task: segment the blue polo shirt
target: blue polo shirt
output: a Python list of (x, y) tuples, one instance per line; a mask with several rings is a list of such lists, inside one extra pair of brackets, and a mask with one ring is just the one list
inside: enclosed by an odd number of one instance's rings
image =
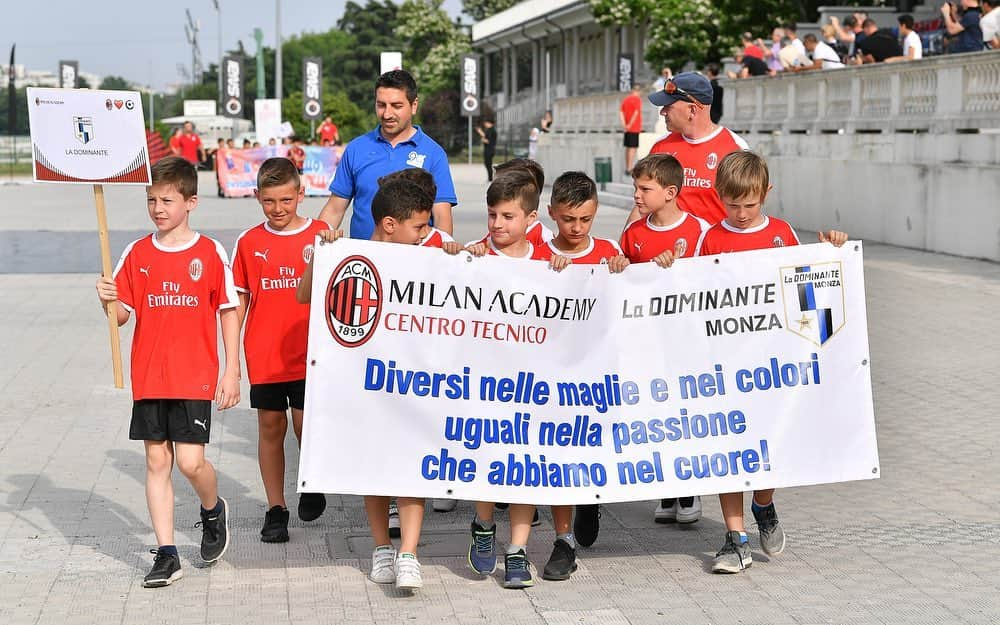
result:
[(457, 206), (457, 199), (445, 151), (416, 125), (416, 132), (410, 139), (401, 142), (394, 147), (382, 137), (379, 127), (351, 141), (345, 149), (329, 189), (336, 196), (354, 201), (349, 237), (366, 240), (371, 238), (374, 228), (374, 222), (371, 212), (371, 204), (378, 187), (378, 178), (409, 167), (421, 167), (431, 173), (438, 188), (434, 203), (446, 202)]

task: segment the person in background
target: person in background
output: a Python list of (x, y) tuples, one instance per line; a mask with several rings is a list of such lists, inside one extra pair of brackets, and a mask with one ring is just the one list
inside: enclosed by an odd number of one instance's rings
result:
[(661, 70), (661, 74), (653, 84), (652, 86), (654, 90), (662, 90), (667, 82), (673, 77), (672, 72), (670, 67), (665, 67)]
[(982, 16), (980, 20), (980, 27), (982, 31), (982, 36), (984, 44), (987, 48), (1000, 49), (1000, 10), (998, 10), (1000, 3), (996, 0), (983, 0), (982, 5)]
[(854, 63), (873, 63), (882, 62), (891, 57), (902, 56), (902, 49), (895, 35), (886, 29), (879, 29), (875, 21), (869, 18), (864, 21), (863, 26), (865, 37), (857, 46), (860, 59)]
[(745, 78), (768, 75), (770, 73), (766, 63), (759, 58), (745, 55), (744, 50), (737, 48), (734, 52), (735, 61), (742, 66), (739, 73), (733, 72), (727, 72), (728, 77), (732, 79), (741, 78)]
[(642, 129), (642, 102), (640, 94), (642, 89), (638, 83), (634, 83), (629, 94), (621, 102), (619, 114), (620, 120), (623, 130), (623, 144), (625, 148), (625, 157), (626, 175), (630, 175), (639, 143), (639, 135)]
[(952, 3), (946, 2), (941, 7), (941, 12), (944, 22), (945, 30), (953, 39), (948, 49), (948, 53), (974, 52), (983, 50), (984, 45), (983, 34), (980, 24), (982, 14), (979, 5), (979, 0), (960, 0), (957, 17), (952, 15)]
[(339, 131), (337, 127), (332, 121), (330, 116), (326, 116), (318, 129), (321, 141), (321, 145), (326, 146), (333, 146), (339, 144)]
[(546, 110), (540, 122), (539, 130), (543, 133), (549, 133), (551, 129), (554, 120), (553, 115), (551, 110)]
[(801, 65), (792, 69), (797, 72), (821, 69), (836, 69), (844, 67), (839, 55), (835, 52), (833, 48), (818, 39), (815, 34), (809, 33), (804, 37), (804, 44), (811, 57), (812, 61), (812, 65)]
[(484, 164), (486, 168), (489, 182), (493, 181), (493, 159), (495, 155), (497, 140), (497, 132), (494, 123), (492, 119), (487, 118), (482, 121), (482, 127), (477, 126), (476, 130), (480, 137), (483, 147), (483, 154)]
[(718, 79), (721, 69), (717, 63), (709, 63), (706, 67), (705, 72), (709, 79), (712, 87), (713, 94), (713, 98), (710, 110), (710, 118), (712, 122), (717, 124), (723, 115), (723, 105), (722, 100), (724, 92), (723, 87), (719, 84)]
[(173, 156), (181, 156), (181, 151), (180, 138), (183, 132), (182, 128), (178, 127), (173, 130), (173, 131), (169, 141), (169, 148)]
[(902, 50), (903, 54), (901, 56), (888, 58), (885, 62), (895, 62), (921, 59), (923, 55), (923, 51), (922, 42), (919, 36), (914, 30), (914, 18), (908, 14), (898, 16), (899, 30), (900, 35), (903, 39)]
[(771, 36), (771, 45), (764, 50), (765, 57), (770, 73), (773, 75), (783, 70), (783, 67), (780, 58), (780, 54), (782, 47), (782, 42), (785, 36), (783, 28), (777, 27), (773, 29)]

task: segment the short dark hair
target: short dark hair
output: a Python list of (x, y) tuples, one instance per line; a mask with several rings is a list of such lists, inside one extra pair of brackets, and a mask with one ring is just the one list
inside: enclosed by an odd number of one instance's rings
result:
[(266, 160), (261, 164), (257, 177), (257, 186), (258, 190), (282, 185), (289, 183), (294, 183), (296, 188), (300, 188), (301, 184), (299, 173), (294, 163), (286, 157), (273, 157)]
[(900, 25), (906, 26), (909, 30), (913, 30), (915, 21), (912, 15), (908, 14), (904, 14), (897, 17), (897, 20)]
[(597, 200), (597, 188), (595, 182), (586, 173), (579, 171), (569, 171), (560, 175), (553, 183), (550, 202), (551, 207), (562, 206), (577, 207), (590, 200)]
[(487, 189), (486, 200), (489, 207), (495, 206), (505, 201), (516, 201), (527, 216), (537, 211), (540, 191), (532, 174), (524, 169), (513, 168), (497, 175)]
[(867, 28), (871, 26), (873, 26), (877, 28), (877, 24), (874, 20), (870, 18), (867, 18), (863, 21), (862, 25), (862, 29)]
[(633, 179), (648, 178), (654, 180), (663, 187), (675, 186), (680, 191), (684, 182), (683, 168), (678, 160), (670, 154), (657, 153), (648, 155), (633, 165), (632, 174)]
[(811, 33), (807, 33), (803, 38), (803, 42), (806, 43), (814, 43), (818, 42), (818, 39), (815, 34)]
[(421, 187), (426, 194), (433, 200), (437, 195), (437, 186), (432, 174), (423, 168), (415, 167), (409, 167), (383, 176), (378, 179), (378, 185), (382, 185), (393, 180), (406, 180), (414, 183)]
[(783, 27), (786, 32), (788, 32), (797, 33), (797, 28), (795, 23), (793, 22), (787, 22)]
[(545, 177), (543, 167), (537, 162), (528, 158), (515, 158), (494, 166), (495, 173), (499, 174), (514, 169), (522, 169), (527, 171), (534, 177), (539, 193), (544, 187)]
[(710, 76), (718, 76), (721, 71), (721, 66), (717, 63), (711, 62), (706, 65), (705, 69), (706, 73)]
[(857, 19), (853, 15), (849, 15), (844, 18), (842, 22), (842, 25), (847, 28), (853, 28), (857, 23)]
[(412, 104), (417, 98), (417, 83), (409, 72), (401, 70), (392, 70), (381, 75), (377, 80), (375, 86), (376, 91), (381, 88), (399, 89), (405, 91), (407, 99)]
[(419, 185), (409, 180), (400, 178), (398, 179), (390, 180), (380, 186), (373, 198), (371, 205), (371, 212), (376, 224), (380, 223), (385, 217), (391, 217), (400, 222), (410, 219), (417, 212), (430, 212), (433, 204), (433, 199), (427, 195)]
[(193, 164), (181, 157), (175, 156), (168, 156), (156, 162), (151, 168), (151, 185), (167, 184), (173, 186), (186, 200), (197, 195), (198, 179), (197, 172)]

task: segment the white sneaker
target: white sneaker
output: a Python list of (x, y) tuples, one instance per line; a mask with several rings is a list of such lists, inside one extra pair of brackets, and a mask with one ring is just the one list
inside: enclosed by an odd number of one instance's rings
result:
[(395, 561), (395, 584), (397, 589), (414, 590), (423, 586), (420, 564), (415, 555), (411, 553), (400, 553)]
[(657, 507), (654, 513), (654, 521), (657, 523), (670, 523), (677, 520), (678, 506), (677, 499), (661, 499), (660, 503)]
[(372, 568), (368, 578), (373, 582), (379, 584), (392, 584), (396, 579), (396, 574), (394, 565), (396, 560), (396, 549), (390, 546), (382, 546), (375, 549), (372, 555)]
[(688, 498), (681, 498), (677, 499), (677, 506), (676, 521), (681, 524), (697, 522), (702, 516), (702, 504), (699, 495), (692, 498), (691, 506), (682, 505), (687, 502)]
[(394, 500), (390, 502), (389, 508), (388, 527), (389, 536), (392, 538), (401, 538), (400, 519), (398, 509), (396, 502)]
[(457, 504), (457, 500), (451, 499), (432, 499), (432, 509), (437, 512), (449, 512), (455, 510)]

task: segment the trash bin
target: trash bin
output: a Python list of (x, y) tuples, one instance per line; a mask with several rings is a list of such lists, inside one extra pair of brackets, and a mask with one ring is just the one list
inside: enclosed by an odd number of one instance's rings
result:
[(612, 161), (610, 157), (595, 157), (594, 161), (595, 177), (595, 181), (601, 185), (600, 189), (604, 192), (606, 183), (612, 182)]

